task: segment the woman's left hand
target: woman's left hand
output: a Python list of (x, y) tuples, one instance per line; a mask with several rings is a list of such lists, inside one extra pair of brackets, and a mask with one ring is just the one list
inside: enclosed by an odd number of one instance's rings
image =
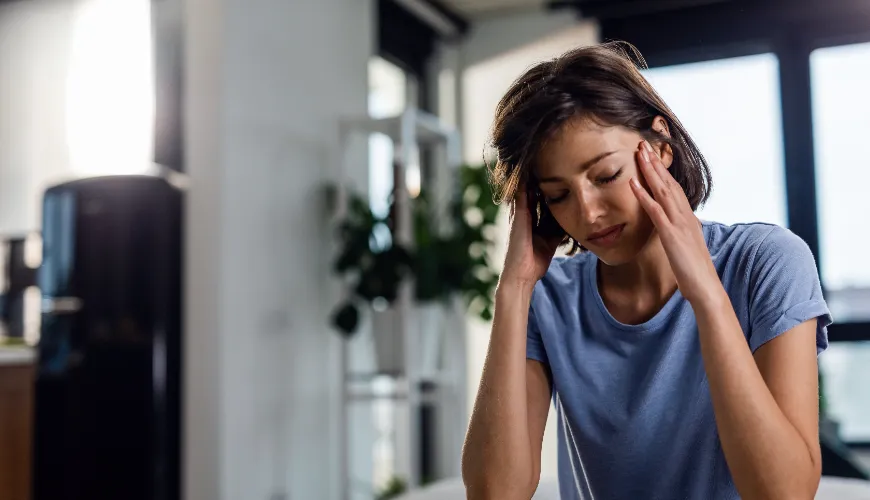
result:
[(655, 225), (682, 294), (691, 303), (717, 297), (722, 288), (721, 282), (713, 264), (702, 230), (700, 221), (695, 215), (682, 188), (670, 173), (648, 143), (644, 140), (638, 148), (638, 165), (649, 191), (644, 188), (637, 177), (631, 179), (632, 190)]

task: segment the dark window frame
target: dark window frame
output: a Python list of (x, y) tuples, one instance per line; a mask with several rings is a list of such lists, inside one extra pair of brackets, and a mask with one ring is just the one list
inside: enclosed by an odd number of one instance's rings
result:
[[(602, 40), (626, 40), (637, 46), (651, 68), (768, 53), (773, 53), (778, 58), (779, 68), (786, 197), (789, 228), (805, 240), (813, 253), (821, 276), (820, 242), (812, 109), (812, 88), (810, 78), (810, 54), (818, 49), (870, 42), (870, 18), (867, 14), (868, 7), (849, 1), (833, 7), (814, 0), (798, 0), (788, 9), (767, 0), (758, 0), (755, 9), (733, 2), (629, 18), (601, 19)], [(870, 342), (870, 321), (838, 321), (828, 328), (829, 342)], [(848, 442), (851, 448), (870, 448), (870, 442)]]
[[(792, 10), (771, 8), (769, 3), (761, 2), (755, 10), (726, 3), (632, 18), (606, 19), (601, 22), (601, 32), (603, 40), (626, 40), (638, 46), (650, 67), (658, 67), (769, 53), (775, 54), (779, 62), (781, 106), (787, 208), (789, 228), (807, 242), (820, 268), (820, 243), (817, 218), (818, 208), (815, 176), (816, 164), (814, 153), (810, 69), (810, 55), (815, 49), (870, 42), (870, 19), (859, 9), (848, 3), (835, 9), (813, 10), (812, 2), (801, 2)], [(870, 341), (870, 321), (857, 322), (835, 322), (829, 329), (830, 342), (855, 341)]]

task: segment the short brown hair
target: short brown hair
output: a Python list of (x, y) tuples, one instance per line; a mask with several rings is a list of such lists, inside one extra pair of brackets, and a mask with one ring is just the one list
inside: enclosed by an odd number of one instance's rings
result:
[[(583, 117), (605, 126), (621, 126), (639, 133), (650, 142), (668, 144), (672, 150), (674, 159), (669, 170), (683, 189), (694, 211), (708, 199), (712, 186), (712, 179), (707, 162), (681, 123), (639, 71), (647, 67), (641, 55), (633, 45), (623, 42), (610, 42), (603, 44), (576, 48), (554, 59), (536, 64), (514, 82), (498, 104), (492, 131), (491, 144), (497, 154), (496, 161), (489, 165), (490, 179), (493, 185), (496, 201), (505, 202), (513, 200), (518, 186), (525, 182), (534, 183), (533, 168), (541, 147), (565, 122), (576, 117)], [(670, 137), (652, 131), (653, 120), (659, 115), (666, 121)], [(572, 253), (581, 247), (562, 230), (562, 243), (572, 244)]]

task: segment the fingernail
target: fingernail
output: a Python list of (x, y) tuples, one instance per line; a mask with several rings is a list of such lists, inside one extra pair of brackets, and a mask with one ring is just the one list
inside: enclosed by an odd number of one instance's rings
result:
[(639, 188), (640, 188), (640, 186), (636, 178), (634, 177), (633, 176), (630, 180), (630, 182), (634, 187)]
[(646, 149), (642, 149), (644, 150), (641, 150), (641, 154), (645, 161), (649, 162), (650, 161), (648, 153)]
[(653, 152), (653, 150), (649, 142), (645, 140), (644, 142), (644, 146), (647, 151), (652, 152)]

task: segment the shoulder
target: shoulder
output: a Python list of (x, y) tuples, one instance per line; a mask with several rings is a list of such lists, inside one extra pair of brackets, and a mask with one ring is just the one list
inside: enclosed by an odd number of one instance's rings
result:
[(705, 231), (714, 261), (718, 260), (727, 273), (743, 279), (750, 296), (750, 301), (769, 301), (778, 296), (801, 293), (808, 293), (814, 296), (821, 294), (818, 272), (815, 259), (809, 247), (804, 240), (790, 230), (773, 224), (762, 223), (727, 225), (712, 223), (705, 223)]
[(704, 221), (704, 228), (711, 254), (723, 256), (725, 258), (738, 258), (742, 260), (748, 260), (750, 264), (758, 262), (780, 262), (786, 265), (789, 261), (812, 259), (812, 255), (807, 244), (798, 236), (788, 229), (774, 224), (766, 223), (745, 223), (729, 225)]
[(533, 297), (533, 304), (544, 302), (554, 303), (564, 301), (565, 299), (572, 300), (578, 296), (582, 287), (582, 283), (585, 267), (592, 264), (593, 256), (587, 252), (582, 252), (572, 256), (557, 256), (553, 258), (547, 271), (535, 287)]
[(710, 246), (712, 252), (719, 252), (720, 263), (726, 261), (733, 265), (728, 276), (733, 284), (738, 281), (741, 293), (745, 293), (747, 309), (735, 311), (746, 321), (745, 327), (752, 352), (775, 337), (810, 319), (817, 319), (816, 334), (817, 353), (827, 347), (827, 326), (833, 321), (824, 299), (815, 259), (809, 247), (803, 239), (788, 229), (773, 224), (742, 224), (730, 226), (705, 223), (705, 236), (721, 239)]

